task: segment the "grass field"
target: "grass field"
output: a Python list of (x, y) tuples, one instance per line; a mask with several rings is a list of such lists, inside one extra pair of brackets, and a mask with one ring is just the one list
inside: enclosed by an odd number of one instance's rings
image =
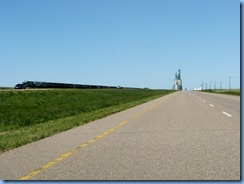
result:
[(224, 89), (220, 90), (221, 89), (218, 89), (214, 90), (203, 90), (203, 92), (208, 92), (222, 94), (233, 95), (240, 96), (240, 89), (233, 89), (229, 91), (228, 89)]
[(114, 89), (76, 90), (67, 89), (65, 90), (40, 90), (32, 91), (28, 90), (0, 91), (0, 152), (1, 152), (29, 143), (49, 136), (69, 129), (106, 116), (162, 96), (174, 92), (169, 90), (126, 90)]

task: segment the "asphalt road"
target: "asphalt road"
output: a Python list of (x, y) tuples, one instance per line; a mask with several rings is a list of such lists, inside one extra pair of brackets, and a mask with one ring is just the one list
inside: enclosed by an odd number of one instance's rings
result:
[(0, 179), (5, 180), (27, 179), (34, 180), (240, 180), (240, 98), (238, 97), (197, 92), (177, 92), (124, 111), (56, 135), (4, 153), (0, 155)]

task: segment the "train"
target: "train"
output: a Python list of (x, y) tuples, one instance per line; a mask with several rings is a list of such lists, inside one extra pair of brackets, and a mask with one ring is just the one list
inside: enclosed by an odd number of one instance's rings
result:
[(96, 85), (78, 84), (64, 83), (48, 82), (30, 81), (24, 81), (23, 83), (17, 84), (16, 84), (14, 88), (17, 89), (35, 88), (69, 88), (86, 89), (141, 89), (139, 88), (129, 87), (111, 86)]

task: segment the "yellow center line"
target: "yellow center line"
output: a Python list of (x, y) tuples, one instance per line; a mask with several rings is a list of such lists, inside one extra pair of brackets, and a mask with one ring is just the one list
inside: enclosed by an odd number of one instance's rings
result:
[(38, 174), (48, 168), (54, 165), (70, 156), (74, 153), (83, 148), (96, 141), (109, 134), (113, 132), (117, 129), (123, 126), (133, 120), (139, 117), (149, 111), (161, 104), (169, 98), (172, 94), (167, 96), (162, 100), (162, 101), (153, 105), (139, 113), (135, 115), (128, 119), (121, 122), (119, 124), (112, 128), (104, 132), (92, 139), (87, 142), (82, 144), (78, 146), (74, 149), (62, 155), (50, 162), (37, 169), (26, 175), (18, 179), (21, 180), (28, 180), (34, 176)]

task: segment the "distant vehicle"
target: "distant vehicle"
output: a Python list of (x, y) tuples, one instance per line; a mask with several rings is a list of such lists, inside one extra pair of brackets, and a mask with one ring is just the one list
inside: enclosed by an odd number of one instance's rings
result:
[(25, 85), (23, 84), (17, 84), (17, 86), (16, 84), (14, 88), (17, 89), (25, 89)]

